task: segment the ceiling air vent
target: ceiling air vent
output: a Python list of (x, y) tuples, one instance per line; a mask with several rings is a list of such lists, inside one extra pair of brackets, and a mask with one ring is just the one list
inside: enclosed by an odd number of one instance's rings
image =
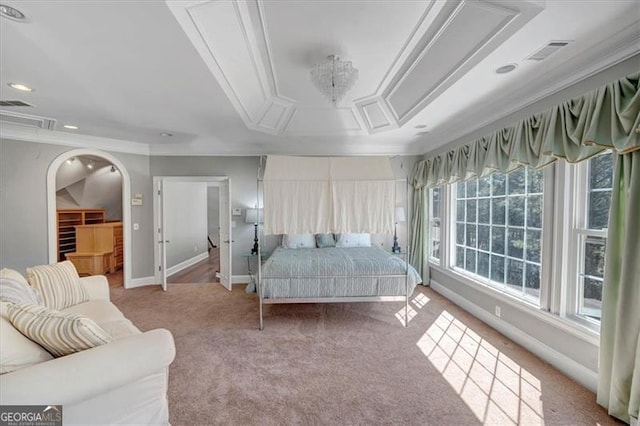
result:
[(7, 107), (31, 107), (34, 105), (32, 105), (20, 100), (0, 100), (0, 106)]
[(55, 126), (56, 120), (48, 118), (24, 114), (11, 111), (0, 110), (0, 121), (4, 123), (9, 123), (32, 127), (35, 127), (43, 129), (53, 130)]
[(530, 60), (541, 61), (545, 59), (558, 50), (568, 45), (571, 41), (551, 41), (543, 47), (528, 57), (527, 56), (526, 60)]

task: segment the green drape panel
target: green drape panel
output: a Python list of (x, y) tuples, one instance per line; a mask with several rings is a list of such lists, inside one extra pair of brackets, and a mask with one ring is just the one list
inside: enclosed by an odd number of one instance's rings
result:
[(429, 262), (428, 263), (429, 254), (428, 239), (429, 232), (428, 213), (429, 209), (428, 202), (429, 204), (428, 189), (425, 187), (414, 189), (413, 196), (412, 231), (411, 239), (410, 262), (420, 274), (423, 281), (423, 285), (428, 285), (430, 281)]
[(578, 98), (566, 101), (546, 111), (539, 113), (452, 150), (419, 162), (414, 168), (411, 179), (415, 187), (420, 186), (432, 187), (486, 175), (497, 170), (507, 172), (523, 165), (539, 168), (560, 158), (574, 163), (588, 158), (605, 149), (612, 149), (619, 153), (627, 153), (640, 149), (640, 72), (593, 90)]
[(611, 205), (606, 253), (601, 322), (598, 395), (597, 402), (609, 410), (609, 414), (637, 426), (640, 406), (640, 150), (635, 152), (617, 156)]

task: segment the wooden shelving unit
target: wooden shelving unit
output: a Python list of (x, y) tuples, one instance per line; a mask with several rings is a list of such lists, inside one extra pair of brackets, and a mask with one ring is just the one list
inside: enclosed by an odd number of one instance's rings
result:
[(57, 214), (58, 246), (58, 261), (62, 261), (66, 259), (66, 253), (72, 252), (76, 251), (76, 233), (75, 226), (90, 224), (97, 224), (105, 222), (105, 209), (58, 209)]

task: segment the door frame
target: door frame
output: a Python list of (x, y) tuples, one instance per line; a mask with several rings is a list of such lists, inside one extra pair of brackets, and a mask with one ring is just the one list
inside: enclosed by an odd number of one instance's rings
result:
[(58, 259), (57, 234), (57, 218), (56, 211), (57, 207), (56, 188), (56, 179), (57, 173), (61, 165), (70, 158), (85, 155), (90, 155), (104, 158), (113, 164), (118, 170), (122, 177), (122, 209), (124, 262), (123, 269), (123, 284), (125, 289), (131, 288), (132, 272), (132, 239), (130, 223), (131, 223), (131, 205), (129, 201), (131, 197), (131, 181), (129, 173), (123, 163), (111, 154), (99, 150), (82, 148), (69, 150), (57, 156), (51, 163), (47, 171), (46, 185), (47, 189), (48, 253), (49, 263), (57, 263)]
[[(161, 284), (162, 279), (159, 267), (161, 263), (160, 258), (160, 250), (158, 234), (161, 219), (160, 214), (160, 208), (158, 196), (158, 185), (159, 181), (168, 182), (205, 183), (209, 186), (220, 186), (220, 183), (230, 179), (230, 176), (213, 175), (208, 176), (153, 176), (153, 230), (154, 240), (153, 244), (154, 258), (154, 278), (155, 282)], [(232, 255), (230, 251), (230, 256)]]

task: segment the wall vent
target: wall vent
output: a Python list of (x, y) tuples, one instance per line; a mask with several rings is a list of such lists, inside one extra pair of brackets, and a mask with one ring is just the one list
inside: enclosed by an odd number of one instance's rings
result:
[(7, 107), (33, 107), (33, 105), (32, 105), (20, 100), (0, 100), (0, 106)]
[(50, 130), (54, 129), (56, 123), (55, 119), (48, 118), (24, 114), (11, 111), (0, 110), (0, 122), (9, 123), (38, 128)]
[(550, 41), (541, 48), (525, 59), (528, 60), (541, 61), (545, 59), (558, 50), (568, 45), (571, 41)]

